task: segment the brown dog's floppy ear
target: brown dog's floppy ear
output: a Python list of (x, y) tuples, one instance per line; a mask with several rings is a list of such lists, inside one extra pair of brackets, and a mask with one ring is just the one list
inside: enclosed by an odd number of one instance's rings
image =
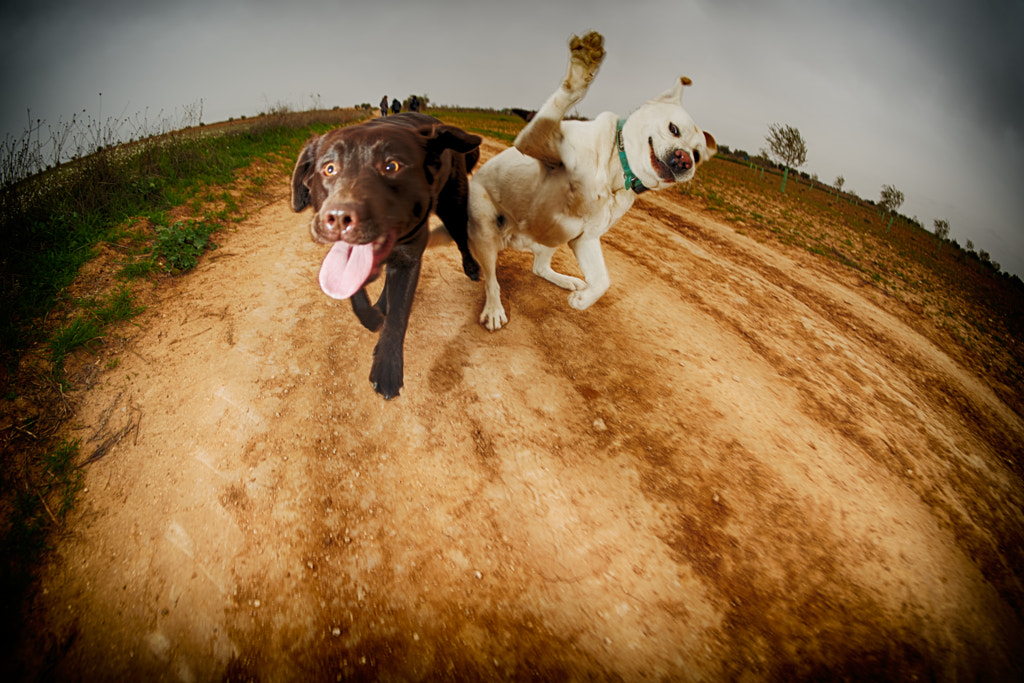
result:
[(470, 171), (479, 157), (478, 148), (483, 139), (478, 136), (468, 133), (457, 127), (443, 124), (423, 126), (418, 131), (425, 139), (426, 158), (424, 164), (429, 182), (433, 183), (434, 176), (443, 167), (443, 154), (447, 149), (466, 155), (466, 172)]
[(428, 153), (439, 155), (444, 149), (448, 149), (465, 154), (479, 147), (483, 139), (478, 136), (468, 133), (457, 127), (443, 124), (437, 125), (425, 126), (419, 129), (420, 134), (426, 136)]
[(320, 137), (315, 137), (308, 142), (300, 153), (292, 174), (291, 183), (291, 207), (293, 211), (299, 212), (309, 205), (311, 197), (307, 183), (313, 172), (320, 140)]

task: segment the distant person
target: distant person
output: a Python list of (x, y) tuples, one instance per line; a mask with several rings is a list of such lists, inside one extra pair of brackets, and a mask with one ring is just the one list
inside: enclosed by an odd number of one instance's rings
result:
[(401, 102), (396, 98), (392, 100), (391, 110), (393, 114), (398, 114), (401, 110)]
[(417, 96), (411, 95), (409, 103), (409, 110), (412, 112), (419, 112), (420, 108), (420, 102)]
[(388, 99), (387, 95), (384, 95), (381, 100), (379, 105), (382, 118), (388, 116)]

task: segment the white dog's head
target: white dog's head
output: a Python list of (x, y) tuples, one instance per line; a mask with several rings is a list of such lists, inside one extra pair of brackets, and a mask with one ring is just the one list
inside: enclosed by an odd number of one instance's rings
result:
[(681, 77), (674, 87), (642, 105), (628, 117), (622, 128), (624, 146), (632, 171), (648, 189), (657, 189), (666, 185), (689, 181), (694, 175), (697, 166), (711, 158), (717, 151), (717, 145), (713, 136), (699, 128), (681, 105), (682, 88), (691, 83), (689, 78)]

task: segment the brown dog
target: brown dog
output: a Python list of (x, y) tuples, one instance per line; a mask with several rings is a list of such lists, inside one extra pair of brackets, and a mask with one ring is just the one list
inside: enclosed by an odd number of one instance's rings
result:
[[(406, 113), (332, 131), (309, 141), (299, 155), (291, 180), (291, 206), (296, 213), (311, 205), (315, 211), (310, 224), (313, 241), (334, 245), (322, 263), (319, 278), (324, 293), (336, 299), (351, 298), (353, 310), (362, 324), (371, 331), (381, 330), (369, 378), (375, 390), (387, 400), (399, 395), (404, 375), (403, 345), (423, 254), (429, 238), (428, 217), (434, 211), (460, 249), (466, 274), (475, 280), (480, 274), (467, 246), (467, 175), (478, 159), (481, 139), (424, 114)], [(385, 283), (377, 304), (371, 305), (365, 287), (386, 268)]]

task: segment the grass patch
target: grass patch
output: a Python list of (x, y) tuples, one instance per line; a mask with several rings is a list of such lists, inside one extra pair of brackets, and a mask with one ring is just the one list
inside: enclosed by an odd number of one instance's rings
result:
[(107, 295), (97, 298), (88, 298), (75, 303), (72, 322), (60, 327), (51, 334), (47, 342), (50, 360), (52, 377), (60, 386), (64, 387), (64, 364), (67, 357), (79, 349), (89, 349), (94, 342), (102, 342), (105, 328), (119, 322), (129, 320), (143, 311), (145, 307), (137, 304), (135, 293), (123, 283)]
[(218, 246), (210, 240), (210, 235), (217, 229), (216, 225), (204, 221), (189, 220), (177, 222), (168, 228), (158, 228), (154, 255), (164, 261), (165, 269), (172, 272), (184, 272), (196, 267), (203, 252), (208, 248), (214, 249)]
[[(152, 216), (158, 225), (167, 222), (157, 217), (196, 200), (195, 209), (212, 202), (218, 204), (209, 220), (222, 223), (240, 210), (236, 199), (229, 193), (213, 193), (207, 188), (231, 185), (237, 171), (259, 158), (266, 158), (289, 146), (300, 144), (312, 133), (360, 119), (364, 113), (351, 110), (293, 114), (285, 112), (247, 120), (244, 124), (214, 129), (202, 127), (176, 132), (118, 147), (102, 146), (96, 152), (0, 187), (0, 252), (6, 256), (0, 261), (0, 349), (3, 362), (10, 364), (13, 355), (39, 340), (33, 321), (47, 312), (84, 264), (92, 258), (96, 244), (116, 239), (122, 224), (139, 216)], [(11, 160), (1, 160), (0, 166), (10, 166)]]
[(77, 496), (82, 487), (83, 475), (81, 468), (76, 463), (80, 445), (80, 439), (63, 440), (53, 449), (45, 453), (42, 458), (43, 472), (43, 480), (39, 489), (39, 496), (44, 503), (50, 498), (51, 504), (44, 505), (53, 521), (61, 521), (74, 508)]
[(145, 307), (137, 304), (135, 294), (126, 286), (122, 284), (119, 288), (106, 298), (97, 304), (94, 314), (100, 324), (105, 326), (118, 322), (129, 320), (145, 310)]
[(49, 346), (51, 353), (51, 360), (55, 368), (61, 367), (67, 354), (79, 348), (84, 347), (101, 337), (100, 325), (95, 320), (82, 317), (77, 317), (69, 324), (58, 329), (49, 340)]
[(159, 271), (159, 265), (155, 259), (151, 257), (138, 260), (123, 262), (114, 275), (118, 278), (124, 280), (139, 279), (148, 277)]

